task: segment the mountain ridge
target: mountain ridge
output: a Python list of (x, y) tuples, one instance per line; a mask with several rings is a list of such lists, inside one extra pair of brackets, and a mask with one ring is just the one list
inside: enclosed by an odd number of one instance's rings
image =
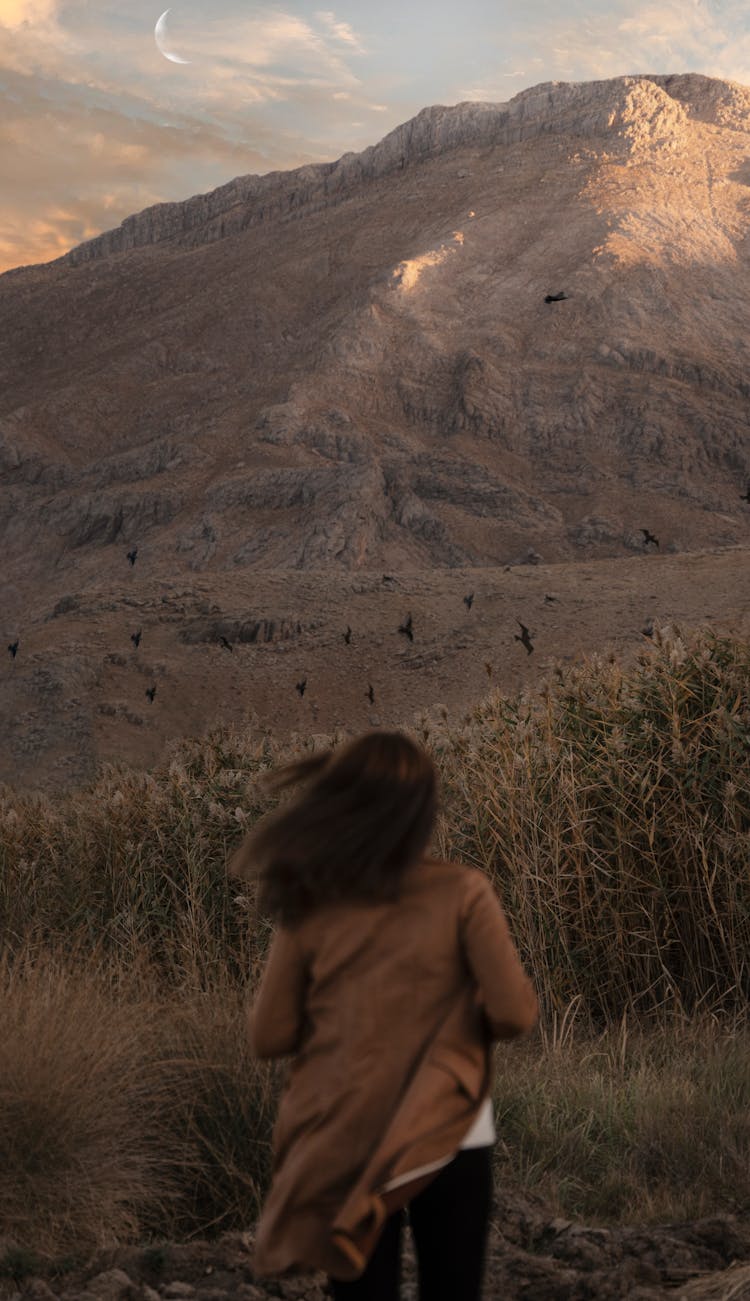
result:
[[(704, 121), (750, 132), (750, 90), (741, 84), (692, 74), (645, 74), (578, 83), (549, 82), (525, 89), (504, 103), (466, 101), (453, 106), (429, 106), (387, 134), (381, 141), (359, 153), (348, 152), (336, 161), (305, 165), (297, 169), (239, 176), (211, 191), (182, 200), (156, 204), (125, 218), (119, 226), (89, 239), (48, 264), (76, 265), (118, 252), (176, 238), (189, 247), (245, 229), (254, 221), (292, 217), (317, 197), (335, 201), (336, 195), (363, 181), (377, 179), (399, 168), (428, 159), (433, 153), (469, 145), (518, 143), (551, 129), (571, 128), (571, 119), (579, 118), (576, 133), (583, 138), (614, 124), (613, 111), (626, 124), (634, 90), (653, 86), (664, 98), (653, 98), (651, 126), (667, 130), (692, 110)], [(247, 221), (232, 211), (240, 205), (259, 205)], [(191, 233), (202, 230), (205, 239), (191, 240)]]

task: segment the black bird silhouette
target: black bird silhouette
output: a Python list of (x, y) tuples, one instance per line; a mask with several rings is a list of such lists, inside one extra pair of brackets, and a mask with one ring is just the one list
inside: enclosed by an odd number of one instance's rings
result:
[(350, 626), (347, 626), (346, 630), (343, 634), (344, 641), (348, 645), (351, 643), (352, 633)]
[(474, 599), (474, 594), (473, 592), (463, 597), (463, 601), (469, 611), (471, 609)]
[(549, 594), (545, 594), (544, 599), (545, 603), (553, 603), (557, 601), (557, 597)]
[(532, 653), (534, 648), (531, 642), (529, 630), (520, 620), (516, 620), (522, 630), (520, 635), (514, 635), (514, 639), (522, 643), (524, 646), (528, 654)]
[(566, 300), (568, 296), (565, 292), (561, 292), (553, 295), (551, 294), (547, 294), (544, 300), (546, 304)]
[(145, 693), (149, 699), (152, 704), (156, 693), (156, 686), (154, 685), (145, 690), (147, 691)]
[(219, 641), (222, 647), (223, 647), (233, 653), (233, 648), (231, 644), (226, 637), (222, 635), (219, 637)]
[(747, 488), (746, 494), (740, 496), (740, 500), (746, 501), (746, 502), (750, 503), (750, 481)]
[(136, 632), (131, 634), (130, 638), (133, 643), (135, 648), (137, 649), (140, 643), (142, 635), (142, 630), (140, 629)]
[(296, 689), (301, 698), (303, 696), (306, 688), (307, 682), (306, 678), (296, 683)]
[(644, 546), (646, 546), (650, 543), (652, 543), (657, 547), (659, 547), (659, 540), (647, 529), (641, 527), (641, 531), (644, 537)]
[(411, 613), (410, 613), (404, 623), (398, 627), (398, 632), (407, 637), (412, 643), (414, 639), (412, 617)]
[(9, 644), (7, 648), (11, 655), (13, 659), (15, 659), (18, 651), (19, 645), (19, 639), (16, 639), (13, 643)]
[(137, 546), (127, 553), (127, 558), (131, 566), (134, 566), (137, 556), (138, 552), (138, 548)]
[(372, 684), (368, 684), (368, 688), (367, 695), (370, 703), (374, 704), (375, 695), (374, 690)]

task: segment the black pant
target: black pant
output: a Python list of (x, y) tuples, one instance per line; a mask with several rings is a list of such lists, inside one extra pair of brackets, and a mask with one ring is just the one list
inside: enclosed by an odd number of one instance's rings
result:
[[(487, 1233), (492, 1196), (492, 1146), (461, 1150), (409, 1204), (408, 1211), (417, 1258), (420, 1301), (480, 1301)], [(350, 1282), (331, 1280), (333, 1301), (399, 1301), (401, 1238), (405, 1212), (400, 1210), (389, 1217), (366, 1270), (357, 1280)]]

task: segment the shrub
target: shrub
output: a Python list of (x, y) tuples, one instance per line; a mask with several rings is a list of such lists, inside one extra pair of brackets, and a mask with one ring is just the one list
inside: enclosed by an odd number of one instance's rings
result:
[(149, 1005), (131, 1006), (113, 1002), (100, 981), (72, 961), (49, 956), (30, 964), (23, 960), (0, 970), (0, 1217), (4, 1232), (12, 1241), (40, 1252), (108, 1245), (135, 1235), (145, 1221), (162, 1216), (176, 1187), (170, 1169), (175, 1154), (165, 1145), (164, 1122), (174, 1095), (157, 1057), (158, 1023)]

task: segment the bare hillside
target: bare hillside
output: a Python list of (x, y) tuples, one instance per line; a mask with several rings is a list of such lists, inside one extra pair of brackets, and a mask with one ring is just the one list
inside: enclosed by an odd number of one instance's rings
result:
[[(661, 605), (705, 609), (730, 622), (746, 610), (750, 537), (748, 401), (750, 90), (690, 74), (538, 86), (505, 103), (429, 108), (362, 154), (286, 173), (238, 178), (212, 193), (149, 209), (48, 265), (18, 269), (0, 276), (0, 529), (4, 556), (0, 633), (19, 648), (0, 679), (0, 715), (7, 738), (0, 778), (46, 783), (85, 777), (98, 757), (154, 758), (167, 736), (252, 709), (281, 726), (297, 722), (282, 665), (304, 675), (315, 645), (322, 651), (317, 712), (301, 724), (358, 726), (339, 644), (355, 585), (395, 575), (407, 608), (423, 590), (441, 675), (424, 659), (386, 707), (381, 688), (370, 714), (392, 721), (437, 698), (463, 706), (488, 683), (482, 661), (499, 659), (465, 631), (472, 672), (450, 650), (455, 587), (501, 589), (492, 574), (558, 572), (575, 585), (576, 565), (607, 564), (592, 581), (591, 623), (553, 634), (559, 654), (638, 633), (606, 612), (615, 564), (633, 589), (639, 624), (654, 561), (679, 585)], [(395, 674), (393, 647), (413, 651), (391, 626), (378, 593), (362, 622), (374, 649), (358, 670), (356, 693)], [(273, 649), (252, 661), (252, 688), (237, 676), (237, 651), (214, 663), (218, 636)], [(168, 714), (154, 727), (164, 672), (175, 679)], [(169, 644), (150, 631), (137, 650), (128, 639), (145, 624), (171, 628)], [(693, 585), (692, 553), (714, 556), (701, 580)], [(142, 675), (124, 690), (115, 655)], [(186, 660), (202, 644), (214, 658)], [(142, 693), (155, 683), (153, 709)]]

